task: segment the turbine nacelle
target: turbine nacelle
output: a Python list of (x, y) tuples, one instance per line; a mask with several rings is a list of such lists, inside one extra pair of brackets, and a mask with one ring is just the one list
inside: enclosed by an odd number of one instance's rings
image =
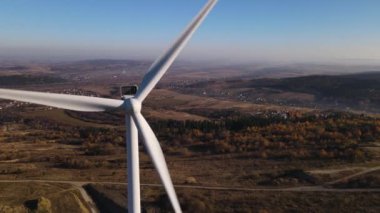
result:
[(138, 90), (138, 86), (136, 85), (130, 85), (128, 86), (121, 86), (120, 89), (120, 96), (122, 100), (124, 100), (136, 95), (136, 94)]

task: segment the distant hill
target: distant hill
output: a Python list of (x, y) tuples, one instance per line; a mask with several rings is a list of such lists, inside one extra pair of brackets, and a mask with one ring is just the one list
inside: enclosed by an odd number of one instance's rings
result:
[(37, 75), (11, 75), (9, 76), (0, 76), (0, 83), (1, 87), (16, 86), (20, 85), (22, 86), (29, 85), (42, 84), (61, 83), (65, 82), (65, 80), (61, 78), (52, 76), (45, 75), (41, 76)]
[(320, 100), (328, 98), (344, 99), (347, 101), (359, 102), (357, 101), (366, 101), (377, 104), (380, 104), (380, 72), (373, 72), (369, 73), (331, 76), (321, 75), (317, 75), (301, 77), (280, 79), (264, 79), (252, 80), (250, 86), (254, 88), (261, 88), (266, 87), (288, 91), (306, 93), (310, 93), (316, 96)]
[(356, 74), (336, 75), (314, 75), (298, 77), (284, 78), (274, 78), (219, 80), (199, 82), (186, 87), (182, 91), (186, 93), (196, 93), (223, 98), (229, 98), (258, 103), (268, 103), (282, 105), (329, 108), (350, 108), (359, 110), (376, 111), (380, 111), (380, 71), (378, 72), (368, 72)]
[(7, 70), (12, 71), (26, 70), (29, 68), (25, 66), (0, 66), (0, 71), (9, 71)]

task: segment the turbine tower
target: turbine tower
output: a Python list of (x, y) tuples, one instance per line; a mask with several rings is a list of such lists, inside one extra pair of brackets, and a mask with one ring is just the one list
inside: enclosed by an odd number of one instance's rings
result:
[(141, 211), (140, 200), (140, 187), (138, 145), (138, 133), (142, 136), (145, 147), (157, 171), (175, 212), (178, 213), (182, 211), (175, 191), (161, 147), (153, 131), (141, 113), (142, 103), (148, 95), (153, 89), (180, 53), (194, 33), (218, 1), (216, 0), (209, 0), (205, 6), (171, 47), (160, 57), (151, 66), (141, 82), (140, 88), (134, 96), (124, 96), (123, 100), (101, 98), (62, 94), (36, 92), (5, 89), (0, 89), (0, 98), (26, 102), (38, 104), (71, 110), (86, 112), (100, 112), (122, 108), (125, 110), (126, 130), (128, 181), (128, 212), (138, 213)]

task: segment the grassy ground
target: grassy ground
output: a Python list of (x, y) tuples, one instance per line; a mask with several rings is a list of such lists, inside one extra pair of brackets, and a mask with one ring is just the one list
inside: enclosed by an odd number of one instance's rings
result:
[[(29, 106), (25, 111), (20, 110), (22, 115), (35, 120), (41, 118), (51, 120), (54, 128), (50, 128), (50, 123), (41, 122), (42, 128), (31, 125), (11, 124), (3, 132), (0, 128), (0, 180), (31, 179), (126, 182), (124, 141), (122, 133), (115, 131), (110, 134), (120, 134), (121, 140), (119, 144), (109, 140), (99, 141), (100, 136), (96, 134), (100, 129), (95, 129), (94, 134), (75, 145), (75, 140), (80, 138), (80, 128), (109, 126), (83, 120), (70, 116), (61, 110), (45, 110), (31, 111)], [(317, 174), (300, 174), (304, 176), (309, 175), (316, 179), (315, 183), (306, 182), (288, 173), (298, 169), (306, 171), (359, 167), (368, 165), (379, 166), (379, 161), (371, 162), (351, 163), (346, 161), (319, 159), (305, 161), (294, 159), (259, 159), (250, 152), (217, 154), (209, 152), (200, 153), (186, 149), (173, 150), (163, 144), (168, 166), (175, 184), (189, 184), (188, 179), (196, 185), (248, 188), (283, 187), (318, 185), (322, 182), (329, 181), (354, 173), (355, 171), (345, 173)], [(324, 212), (328, 209), (332, 212), (376, 212), (379, 208), (379, 193), (275, 192), (251, 192), (199, 190), (178, 189), (184, 209), (188, 212)], [(203, 120), (204, 116), (191, 113), (192, 109), (198, 108), (211, 110), (230, 109), (243, 112), (253, 112), (257, 110), (278, 109), (284, 110), (284, 108), (229, 101), (225, 101), (188, 95), (180, 95), (170, 90), (156, 90), (146, 103), (148, 107), (146, 113), (147, 117), (158, 117), (181, 120), (185, 117), (194, 120)], [(67, 186), (52, 184), (0, 184), (0, 205), (16, 208), (19, 213), (27, 209), (26, 201), (34, 201), (44, 197), (50, 201), (54, 212), (76, 212), (85, 211), (77, 191)], [(143, 205), (153, 209), (161, 208), (163, 213), (170, 210), (162, 196), (164, 192), (155, 188), (142, 187)], [(141, 166), (141, 183), (160, 183), (156, 172), (142, 146), (140, 150)], [(86, 154), (86, 143), (94, 143), (113, 144), (111, 154), (91, 155)], [(125, 185), (117, 189), (110, 189), (111, 193), (120, 193), (125, 198)], [(62, 161), (70, 162), (72, 167), (62, 166)], [(75, 160), (84, 165), (79, 165), (69, 160)], [(180, 140), (180, 148), (185, 148)], [(120, 126), (108, 125), (112, 128)], [(292, 110), (305, 110), (296, 108)]]
[(51, 110), (41, 110), (25, 112), (23, 115), (28, 118), (41, 117), (45, 118), (49, 118), (56, 122), (68, 125), (86, 127), (101, 127), (105, 128), (109, 127), (112, 128), (112, 126), (106, 126), (108, 125), (94, 123), (88, 122), (78, 119), (72, 117), (67, 115), (64, 110), (58, 109), (53, 109)]
[[(176, 189), (184, 212), (256, 212), (260, 213), (269, 212), (355, 212), (378, 212), (380, 209), (380, 193), (354, 192), (356, 193), (348, 192), (266, 192), (262, 191), (252, 192), (230, 191), (219, 191), (196, 189)], [(142, 205), (145, 210), (149, 212), (172, 212), (170, 204), (166, 198), (163, 191), (156, 188), (148, 187), (142, 187)], [(125, 186), (93, 185), (95, 189), (106, 197), (110, 198), (116, 203), (112, 204), (126, 208)]]
[(0, 203), (0, 212), (7, 212), (7, 208), (10, 213), (12, 208), (16, 212), (28, 212), (35, 211), (39, 208), (43, 207), (38, 207), (39, 199), (45, 198), (50, 205), (48, 204), (46, 208), (51, 210), (51, 212), (60, 212), (65, 213), (69, 212), (78, 213), (88, 212), (87, 207), (85, 207), (78, 191), (67, 184), (59, 184), (27, 183), (0, 183), (0, 192), (1, 196)]

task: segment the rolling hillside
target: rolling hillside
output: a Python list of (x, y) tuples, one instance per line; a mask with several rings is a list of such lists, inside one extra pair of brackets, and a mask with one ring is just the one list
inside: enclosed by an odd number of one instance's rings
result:
[(368, 72), (366, 73), (343, 75), (316, 75), (277, 79), (271, 78), (239, 80), (220, 80), (196, 83), (185, 88), (181, 91), (188, 93), (206, 94), (214, 97), (238, 99), (244, 101), (259, 103), (268, 103), (280, 105), (285, 105), (328, 108), (338, 108), (345, 109), (350, 108), (359, 110), (378, 111), (380, 104), (380, 72)]

